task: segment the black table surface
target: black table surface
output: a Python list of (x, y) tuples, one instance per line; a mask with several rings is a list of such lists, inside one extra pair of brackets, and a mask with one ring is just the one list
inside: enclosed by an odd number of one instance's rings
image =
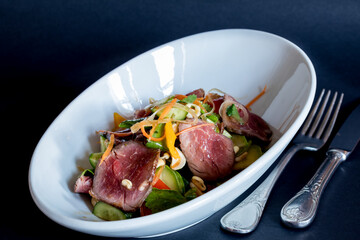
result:
[[(161, 44), (196, 33), (220, 29), (241, 28), (260, 30), (276, 34), (292, 41), (306, 52), (314, 64), (317, 75), (317, 95), (322, 88), (345, 93), (344, 101), (336, 129), (360, 101), (360, 0), (342, 0), (292, 1), (284, 0), (264, 1), (236, 0), (223, 1), (209, 0), (165, 1), (103, 0), (32, 1), (0, 0), (0, 54), (1, 108), (2, 146), (0, 239), (99, 239), (103, 238), (70, 230), (59, 225), (49, 219), (37, 208), (30, 195), (27, 178), (30, 160), (37, 143), (47, 128), (56, 117), (76, 96), (109, 71), (136, 56)], [(308, 239), (360, 239), (360, 148), (358, 147), (336, 171), (322, 198), (317, 216), (311, 227), (295, 231), (282, 225), (279, 214), (283, 204), (308, 181), (324, 158), (324, 151), (316, 153), (299, 152), (289, 164), (277, 183), (266, 206), (263, 217), (255, 232), (245, 235), (232, 234), (222, 230), (219, 221), (224, 214), (246, 197), (249, 192), (260, 183), (261, 179), (250, 189), (227, 206), (202, 222), (185, 230), (154, 239)]]

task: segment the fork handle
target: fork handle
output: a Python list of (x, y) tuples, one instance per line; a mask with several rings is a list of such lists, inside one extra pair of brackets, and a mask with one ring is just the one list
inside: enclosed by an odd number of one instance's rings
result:
[(272, 189), (275, 183), (286, 166), (295, 153), (305, 146), (299, 145), (293, 145), (292, 147), (288, 148), (285, 154), (279, 161), (277, 165), (263, 182), (244, 200), (232, 210), (222, 217), (220, 221), (222, 228), (228, 231), (238, 233), (248, 233), (254, 230), (258, 224), (260, 220), (266, 203)]
[(297, 228), (302, 228), (306, 227), (311, 224), (315, 217), (316, 213), (319, 203), (320, 198), (328, 182), (340, 163), (346, 160), (347, 152), (345, 151), (333, 149), (328, 151), (326, 158), (317, 171), (313, 177), (296, 195), (285, 204), (282, 209), (280, 214), (282, 220), (284, 224), (290, 227)]

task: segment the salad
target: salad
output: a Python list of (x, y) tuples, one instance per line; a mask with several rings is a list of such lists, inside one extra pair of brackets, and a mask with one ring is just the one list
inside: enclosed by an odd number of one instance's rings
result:
[(217, 89), (213, 89), (206, 93), (203, 89), (197, 89), (185, 95), (178, 94), (172, 95), (160, 100), (150, 99), (150, 105), (144, 109), (137, 110), (132, 119), (124, 119), (119, 113), (114, 113), (114, 130), (99, 130), (100, 146), (99, 152), (91, 153), (89, 159), (91, 168), (85, 169), (76, 181), (74, 188), (75, 193), (84, 193), (90, 195), (93, 208), (93, 214), (104, 220), (119, 220), (143, 216), (163, 211), (191, 200), (211, 190), (251, 164), (263, 154), (271, 140), (272, 132), (266, 122), (260, 117), (249, 110), (251, 105), (266, 92), (266, 86), (263, 91), (247, 105), (243, 105), (231, 96)]

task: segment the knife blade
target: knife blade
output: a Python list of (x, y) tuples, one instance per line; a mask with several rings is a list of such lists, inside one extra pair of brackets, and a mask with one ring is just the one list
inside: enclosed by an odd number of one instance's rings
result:
[(358, 105), (349, 116), (336, 134), (329, 147), (326, 158), (310, 181), (305, 185), (306, 186), (284, 205), (280, 213), (282, 221), (285, 225), (295, 228), (303, 228), (309, 226), (313, 221), (315, 217), (320, 200), (320, 198), (325, 188), (331, 177), (341, 162), (345, 161), (353, 149), (355, 148), (359, 141), (360, 133), (360, 129), (357, 124), (360, 120), (360, 105)]
[(360, 105), (358, 105), (352, 112), (341, 127), (339, 131), (336, 134), (330, 145), (329, 149), (341, 149), (346, 151), (350, 153), (356, 146), (358, 144), (360, 133), (359, 123), (360, 119)]

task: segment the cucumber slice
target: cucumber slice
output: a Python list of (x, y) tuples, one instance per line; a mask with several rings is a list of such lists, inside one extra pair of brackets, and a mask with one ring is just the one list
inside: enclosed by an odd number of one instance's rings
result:
[(100, 201), (96, 203), (93, 210), (93, 214), (98, 217), (104, 220), (111, 221), (118, 220), (122, 220), (126, 219), (126, 216), (121, 210), (106, 203)]
[[(165, 118), (169, 118), (177, 120), (184, 120), (186, 118), (187, 112), (187, 111), (180, 109), (176, 108), (172, 108), (169, 112), (165, 117)], [(156, 115), (159, 117), (161, 115), (162, 111), (159, 111)]]
[(174, 190), (179, 192), (182, 194), (184, 194), (185, 190), (185, 185), (182, 177), (177, 171), (173, 170), (167, 165), (165, 165), (165, 167), (162, 172), (160, 176), (160, 179), (172, 190)]
[(231, 140), (233, 141), (234, 146), (238, 146), (239, 147), (239, 151), (236, 154), (236, 156), (238, 156), (247, 151), (249, 148), (252, 142), (251, 140), (249, 141), (247, 141), (246, 137), (242, 135), (232, 134)]
[(243, 170), (257, 160), (262, 155), (262, 151), (260, 147), (257, 145), (251, 145), (248, 150), (248, 155), (247, 153), (246, 158), (236, 163), (235, 162), (234, 169), (237, 170)]
[(98, 152), (100, 153), (94, 153), (90, 154), (89, 159), (90, 165), (94, 168), (96, 168), (98, 162), (103, 154), (103, 152)]

